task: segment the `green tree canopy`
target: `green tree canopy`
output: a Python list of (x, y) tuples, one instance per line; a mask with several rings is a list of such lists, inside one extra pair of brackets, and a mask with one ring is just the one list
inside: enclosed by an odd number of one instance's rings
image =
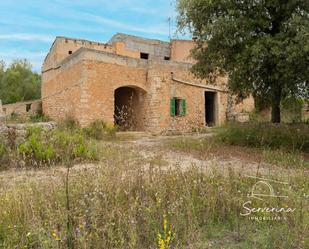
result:
[(192, 69), (195, 74), (202, 78), (211, 78), (215, 75), (222, 74), (228, 74), (229, 78), (228, 84), (231, 91), (243, 99), (251, 94), (256, 97), (270, 100), (272, 107), (272, 122), (280, 122), (280, 101), (283, 96), (294, 96), (308, 98), (309, 74), (309, 1), (301, 0), (200, 0), (177, 0), (178, 16), (178, 25), (181, 30), (189, 30), (197, 42), (197, 47), (191, 53), (197, 62)]
[(20, 101), (32, 100), (40, 98), (41, 94), (41, 76), (38, 74), (33, 72), (30, 63), (26, 60), (21, 60), (13, 62), (7, 69), (3, 61), (0, 62), (0, 98), (4, 104), (13, 103)]

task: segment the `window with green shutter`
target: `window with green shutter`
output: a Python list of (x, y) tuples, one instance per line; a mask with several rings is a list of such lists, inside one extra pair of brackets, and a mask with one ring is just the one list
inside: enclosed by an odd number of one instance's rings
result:
[(170, 100), (170, 112), (171, 116), (185, 116), (186, 114), (186, 99), (176, 98), (175, 97)]

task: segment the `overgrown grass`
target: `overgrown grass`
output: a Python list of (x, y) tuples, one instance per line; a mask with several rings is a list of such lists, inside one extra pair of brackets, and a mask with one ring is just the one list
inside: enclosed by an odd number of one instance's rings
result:
[(304, 157), (301, 152), (295, 151), (289, 152), (282, 150), (278, 150), (264, 149), (262, 152), (262, 157), (266, 163), (269, 163), (278, 166), (291, 169), (296, 168), (300, 169), (304, 168), (309, 169), (309, 161), (304, 159)]
[(0, 195), (0, 247), (5, 248), (67, 248), (67, 222), (68, 212), (72, 219), (74, 248), (158, 248), (158, 235), (171, 234), (170, 248), (209, 248), (246, 248), (305, 248), (308, 243), (308, 213), (306, 209), (309, 201), (304, 197), (309, 191), (309, 176), (294, 176), (290, 178), (290, 188), (287, 189), (288, 199), (271, 199), (266, 202), (254, 200), (252, 206), (289, 207), (297, 209), (294, 213), (286, 214), (254, 214), (259, 217), (282, 216), (286, 217), (286, 221), (251, 221), (239, 214), (244, 211), (241, 205), (248, 200), (248, 195), (255, 181), (249, 178), (244, 178), (231, 170), (227, 177), (220, 174), (209, 175), (197, 168), (192, 168), (185, 172), (176, 169), (162, 170), (156, 165), (151, 169), (146, 169), (143, 160), (132, 160), (133, 155), (129, 151), (117, 150), (108, 155), (105, 163), (95, 170), (84, 171), (71, 177), (69, 182), (71, 211), (66, 210), (66, 195), (61, 179), (42, 182), (34, 180), (30, 180)]
[(210, 159), (216, 156), (222, 158), (229, 158), (234, 157), (251, 161), (268, 163), (280, 167), (294, 169), (304, 169), (309, 168), (309, 161), (305, 159), (308, 152), (308, 142), (309, 136), (305, 133), (309, 126), (303, 125), (285, 126), (287, 125), (277, 126), (269, 125), (270, 129), (266, 130), (267, 124), (234, 124), (230, 124), (214, 129), (214, 135), (200, 138), (188, 137), (179, 137), (168, 141), (166, 147), (197, 155), (200, 159)]
[(96, 144), (93, 140), (88, 138), (81, 129), (67, 129), (59, 128), (48, 131), (38, 127), (27, 128), (26, 137), (17, 142), (17, 136), (8, 133), (7, 138), (0, 144), (0, 168), (19, 167), (26, 167), (30, 168), (35, 167), (50, 166), (66, 162), (94, 161), (98, 159), (98, 152)]
[(284, 149), (296, 151), (304, 151), (309, 152), (309, 125), (305, 124), (281, 124), (259, 123), (254, 122), (250, 123), (230, 123), (217, 129), (217, 137), (223, 142), (232, 145), (236, 145), (254, 147), (272, 148), (279, 149)]
[(12, 113), (8, 118), (7, 116), (6, 122), (11, 124), (20, 123), (33, 123), (44, 122), (48, 122), (52, 120), (47, 116), (40, 114), (22, 114)]
[(29, 121), (33, 123), (42, 122), (48, 122), (52, 120), (47, 116), (40, 114), (33, 114), (29, 116)]
[(17, 152), (22, 158), (27, 166), (37, 167), (43, 165), (52, 165), (69, 161), (83, 161), (87, 160), (92, 161), (97, 159), (97, 149), (93, 141), (88, 141), (81, 131), (77, 129), (67, 130), (56, 129), (48, 132), (44, 131), (40, 128), (32, 128), (27, 131), (28, 133), (24, 142), (17, 147)]
[(110, 124), (106, 123), (102, 121), (96, 121), (92, 123), (87, 127), (83, 129), (84, 133), (89, 137), (97, 140), (101, 140), (105, 139), (106, 140), (111, 139), (115, 139), (116, 135), (116, 132), (117, 128)]
[(56, 165), (60, 163), (69, 162), (94, 161), (98, 159), (97, 140), (116, 140), (116, 128), (101, 121), (97, 121), (82, 129), (75, 120), (67, 119), (55, 129), (47, 131), (39, 127), (30, 127), (28, 128), (24, 139), (19, 138), (15, 130), (9, 130), (0, 143), (0, 168), (7, 168), (12, 166), (27, 167), (36, 167)]
[[(308, 209), (309, 175), (297, 172), (287, 176), (269, 175), (270, 180), (286, 181), (288, 185), (281, 186), (271, 183), (277, 192), (283, 193), (289, 198), (269, 198), (262, 200), (248, 197), (257, 179), (245, 177), (240, 173), (229, 169), (228, 174), (212, 171), (211, 174), (198, 167), (193, 167), (184, 171), (176, 167), (170, 168), (158, 157), (145, 159), (130, 148), (110, 143), (96, 142), (101, 151), (98, 155), (100, 160), (100, 165), (82, 169), (74, 168), (69, 162), (66, 173), (61, 169), (51, 172), (45, 169), (52, 176), (42, 179), (38, 177), (30, 177), (23, 181), (15, 182), (6, 188), (7, 179), (0, 178), (0, 248), (8, 249), (15, 248), (133, 248), (162, 248), (166, 249), (179, 248), (199, 249), (206, 248), (259, 248), (274, 249), (306, 248), (309, 243), (309, 218)], [(82, 138), (87, 143), (90, 138), (99, 139), (97, 131), (88, 133), (72, 124), (47, 133), (35, 130), (29, 133), (24, 146), (33, 154), (37, 151), (48, 151), (51, 143), (56, 153), (74, 161)], [(182, 150), (213, 153), (224, 144), (215, 139), (207, 137), (202, 139), (181, 138), (173, 140), (173, 147)], [(269, 219), (275, 217), (285, 219), (280, 221), (270, 220), (253, 221), (239, 214), (246, 212), (242, 205), (250, 199), (252, 208), (296, 208), (293, 213), (283, 213), (256, 212), (251, 216)], [(274, 149), (263, 153), (271, 160)], [(32, 139), (41, 144), (32, 143)], [(43, 156), (39, 152), (38, 159)]]

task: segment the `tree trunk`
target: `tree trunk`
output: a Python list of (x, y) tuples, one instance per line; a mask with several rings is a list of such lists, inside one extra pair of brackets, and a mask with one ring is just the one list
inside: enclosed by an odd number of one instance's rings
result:
[(281, 95), (282, 91), (280, 87), (279, 87), (275, 89), (274, 90), (272, 96), (272, 105), (271, 122), (274, 123), (280, 123), (281, 121), (280, 105), (281, 99)]

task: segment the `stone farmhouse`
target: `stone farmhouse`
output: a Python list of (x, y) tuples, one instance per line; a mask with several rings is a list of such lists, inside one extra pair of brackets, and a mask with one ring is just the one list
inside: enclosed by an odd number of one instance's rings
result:
[(218, 77), (216, 84), (211, 85), (194, 77), (190, 72), (190, 68), (194, 62), (190, 57), (190, 51), (194, 46), (194, 41), (184, 40), (172, 40), (168, 42), (137, 37), (118, 33), (112, 37), (108, 44), (84, 40), (61, 37), (56, 38), (44, 62), (42, 69), (42, 106), (44, 114), (56, 120), (64, 119), (69, 117), (77, 120), (84, 127), (97, 120), (103, 120), (108, 123), (125, 126), (133, 130), (146, 131), (157, 133), (178, 130), (189, 130), (193, 128), (223, 124), (230, 117), (243, 117), (243, 113), (252, 111), (255, 105), (251, 97), (236, 105), (226, 88), (227, 77)]

